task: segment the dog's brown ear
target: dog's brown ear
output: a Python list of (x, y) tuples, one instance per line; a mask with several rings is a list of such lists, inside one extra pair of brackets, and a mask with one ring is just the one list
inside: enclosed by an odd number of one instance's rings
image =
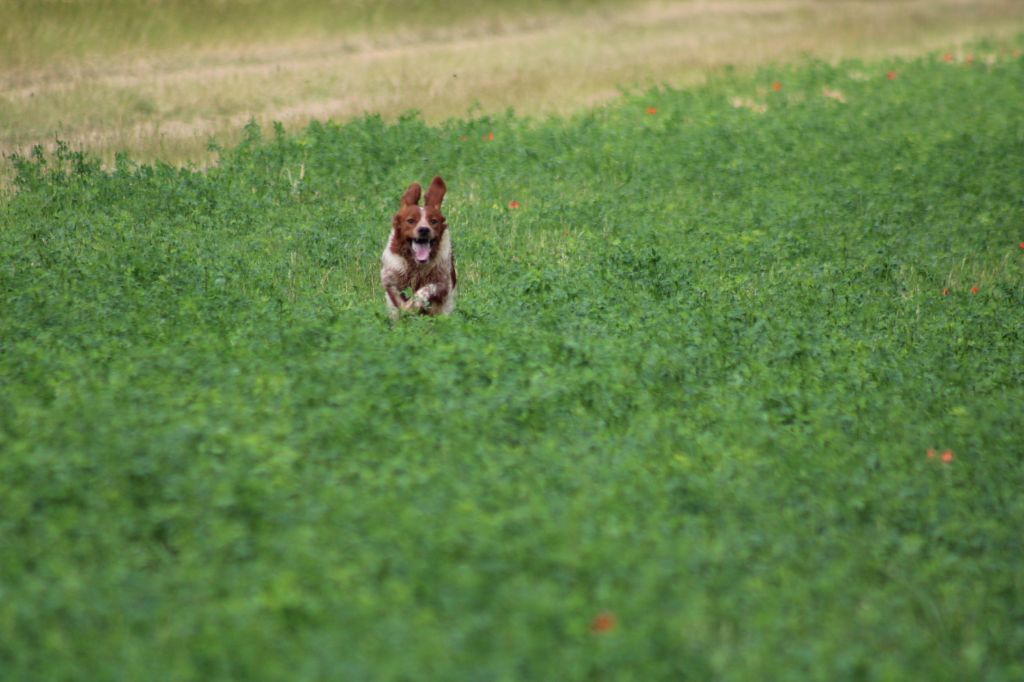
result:
[(435, 176), (427, 192), (425, 200), (425, 205), (439, 208), (446, 193), (446, 186), (443, 180), (440, 176)]
[(421, 184), (414, 182), (408, 188), (402, 197), (402, 205), (407, 206), (418, 205), (421, 195)]

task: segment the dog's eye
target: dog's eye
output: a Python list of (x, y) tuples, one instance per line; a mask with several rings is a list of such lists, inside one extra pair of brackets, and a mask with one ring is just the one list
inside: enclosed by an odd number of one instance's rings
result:
[(406, 222), (411, 225), (414, 224), (415, 224), (415, 220), (411, 218), (408, 218)]
[(436, 219), (431, 219), (431, 224), (436, 225), (439, 221)]

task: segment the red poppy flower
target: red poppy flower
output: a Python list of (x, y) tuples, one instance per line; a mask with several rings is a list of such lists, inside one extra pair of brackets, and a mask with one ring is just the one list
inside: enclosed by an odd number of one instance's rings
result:
[(955, 458), (953, 451), (947, 450), (942, 453), (941, 457), (941, 461), (945, 463), (951, 463)]
[(780, 92), (781, 91), (783, 87), (781, 83), (781, 82), (776, 81), (772, 83), (772, 90), (776, 92)]
[(954, 58), (952, 54), (950, 53), (945, 53), (943, 57), (944, 61), (948, 63), (949, 63), (953, 62)]
[(936, 452), (934, 448), (929, 448), (927, 451), (927, 457), (930, 459), (934, 459), (936, 456)]
[(980, 290), (978, 286), (973, 286), (971, 289), (971, 293), (975, 295), (979, 293)]
[(1022, 250), (1024, 250), (1024, 241), (1022, 241), (1019, 245)]
[(493, 132), (489, 132), (485, 139), (488, 141), (494, 141), (495, 139), (495, 135)]
[(617, 619), (615, 615), (607, 612), (596, 615), (591, 624), (591, 628), (592, 632), (600, 634), (609, 632), (615, 629), (617, 623)]
[(648, 107), (646, 111), (647, 115), (654, 115), (657, 113), (657, 109), (655, 107), (651, 106), (652, 107)]
[(887, 74), (887, 78), (891, 81), (896, 79), (897, 77), (897, 72), (893, 70), (889, 70)]
[(509, 202), (508, 207), (511, 209), (517, 209), (521, 206), (520, 202), (516, 200), (513, 200)]

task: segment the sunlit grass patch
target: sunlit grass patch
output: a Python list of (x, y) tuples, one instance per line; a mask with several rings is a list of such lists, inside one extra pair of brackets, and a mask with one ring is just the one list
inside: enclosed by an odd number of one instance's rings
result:
[[(997, 56), (976, 46), (982, 36), (1005, 42), (1024, 28), (1024, 14), (1013, 0), (925, 3), (909, 0), (884, 3), (758, 2), (593, 2), (553, 3), (546, 0), (520, 0), (510, 3), (350, 3), (298, 2), (148, 3), (126, 0), (118, 2), (0, 3), (0, 151), (26, 153), (36, 144), (52, 145), (57, 137), (91, 150), (110, 166), (119, 151), (149, 160), (204, 164), (214, 159), (206, 150), (211, 136), (230, 146), (240, 141), (238, 130), (251, 118), (269, 127), (275, 120), (297, 130), (313, 120), (351, 120), (372, 111), (393, 120), (413, 109), (434, 123), (475, 111), (562, 115), (611, 101), (624, 89), (693, 85), (731, 69), (752, 70), (765, 63), (815, 56), (830, 61), (848, 57), (943, 50), (952, 65), (983, 64)], [(735, 96), (736, 106), (763, 112), (772, 89)], [(408, 45), (393, 38), (396, 25), (415, 26), (421, 38)], [(845, 93), (826, 83), (828, 95), (839, 102)]]

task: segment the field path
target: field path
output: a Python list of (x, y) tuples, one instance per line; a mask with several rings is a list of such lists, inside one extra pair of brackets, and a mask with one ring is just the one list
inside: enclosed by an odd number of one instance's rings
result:
[(723, 2), (662, 2), (570, 16), (527, 17), (517, 23), (478, 22), (423, 30), (421, 40), (399, 45), (392, 35), (344, 35), (328, 39), (205, 46), (198, 49), (81, 58), (32, 67), (0, 67), (0, 153), (23, 151), (59, 138), (108, 158), (124, 149), (137, 158), (203, 162), (210, 137), (232, 143), (245, 121), (280, 121), (292, 128), (314, 119), (344, 119), (375, 111), (390, 117), (414, 108), (433, 121), (466, 114), (469, 110), (500, 111), (510, 107), (527, 114), (565, 113), (613, 98), (622, 87), (693, 83), (728, 65), (745, 68), (807, 54), (827, 59), (888, 54), (913, 54), (936, 49), (955, 49), (981, 37), (1006, 38), (1024, 30), (1024, 5), (1012, 0), (906, 0), (831, 3), (812, 0), (738, 0)]

